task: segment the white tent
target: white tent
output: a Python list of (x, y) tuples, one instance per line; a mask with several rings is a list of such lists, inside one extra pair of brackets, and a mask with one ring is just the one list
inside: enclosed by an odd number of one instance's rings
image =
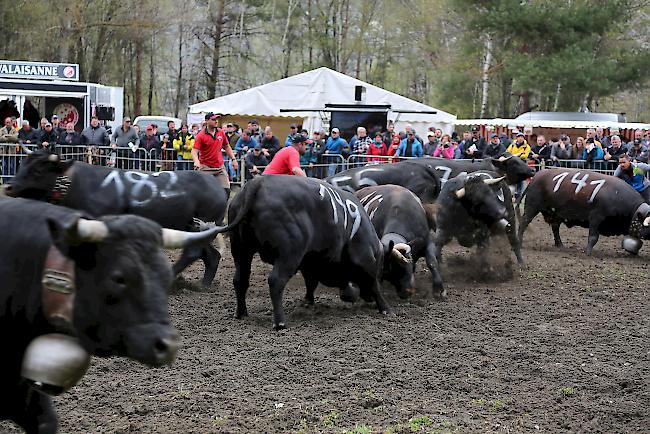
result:
[[(322, 123), (321, 112), (313, 110), (324, 108), (325, 104), (347, 104), (390, 105), (391, 109), (388, 114), (389, 120), (396, 121), (396, 130), (403, 130), (406, 124), (411, 124), (422, 137), (431, 125), (451, 133), (456, 116), (324, 67), (316, 69), (252, 88), (189, 106), (188, 123), (200, 122), (207, 111), (235, 115), (285, 117), (303, 117), (303, 126), (310, 131), (330, 127)], [(365, 97), (362, 102), (355, 101), (355, 86), (365, 86)], [(281, 112), (280, 109), (304, 109), (309, 111), (297, 112)], [(407, 113), (410, 112), (426, 112), (437, 111), (437, 113)]]

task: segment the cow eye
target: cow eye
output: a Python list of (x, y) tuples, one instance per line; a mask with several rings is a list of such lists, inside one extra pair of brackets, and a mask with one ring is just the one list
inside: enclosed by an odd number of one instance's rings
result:
[(114, 273), (116, 274), (111, 275), (111, 279), (112, 283), (119, 291), (120, 292), (126, 289), (127, 283), (125, 278), (122, 274), (118, 273)]

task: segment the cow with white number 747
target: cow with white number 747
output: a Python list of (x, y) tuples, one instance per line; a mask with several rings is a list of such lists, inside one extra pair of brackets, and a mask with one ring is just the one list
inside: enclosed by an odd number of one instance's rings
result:
[(538, 172), (533, 178), (517, 203), (517, 209), (524, 199), (524, 215), (520, 218), (519, 233), (520, 240), (523, 244), (523, 232), (539, 212), (551, 226), (556, 247), (563, 247), (559, 229), (563, 222), (567, 227), (578, 226), (590, 229), (585, 254), (590, 255), (600, 235), (609, 236), (625, 235), (621, 246), (630, 253), (637, 254), (643, 244), (642, 240), (650, 239), (650, 206), (637, 191), (621, 179), (592, 171), (572, 169), (546, 169)]

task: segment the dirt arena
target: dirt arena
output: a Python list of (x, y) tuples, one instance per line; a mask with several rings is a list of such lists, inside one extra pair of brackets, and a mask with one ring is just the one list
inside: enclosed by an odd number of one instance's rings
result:
[[(63, 433), (286, 433), (535, 432), (648, 432), (650, 428), (650, 304), (649, 297), (650, 245), (643, 248), (640, 257), (630, 257), (619, 248), (620, 238), (601, 238), (591, 258), (583, 254), (587, 230), (562, 228), (566, 249), (554, 249), (550, 228), (538, 217), (525, 234), (524, 257), (529, 267), (508, 279), (494, 275), (488, 281), (474, 281), (478, 266), (468, 251), (453, 244), (443, 251), (446, 260), (442, 268), (449, 296), (447, 303), (415, 297), (412, 301), (400, 301), (387, 284), (385, 291), (397, 315), (383, 318), (372, 306), (362, 303), (350, 306), (338, 300), (338, 290), (319, 287), (315, 309), (302, 306), (303, 280), (294, 277), (284, 295), (289, 329), (276, 334), (273, 330), (266, 276), (270, 266), (255, 261), (248, 301), (249, 318), (234, 320), (235, 301), (232, 286), (233, 263), (229, 254), (224, 258), (211, 294), (186, 289), (198, 283), (202, 270), (196, 265), (170, 299), (173, 321), (182, 336), (182, 347), (174, 366), (153, 370), (126, 359), (94, 359), (87, 376), (70, 392), (55, 400)], [(417, 285), (427, 287), (430, 276), (420, 261)], [(18, 432), (11, 424), (1, 422), (0, 432)], [(507, 254), (495, 255), (502, 263)]]

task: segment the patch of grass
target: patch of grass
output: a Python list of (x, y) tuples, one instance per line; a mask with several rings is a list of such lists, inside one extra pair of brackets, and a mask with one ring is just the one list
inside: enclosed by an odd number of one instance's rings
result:
[(504, 403), (500, 400), (496, 399), (498, 400), (495, 400), (490, 403), (490, 407), (492, 411), (498, 411), (504, 408)]
[(373, 408), (373, 410), (379, 413), (387, 412), (386, 411), (386, 406), (384, 405), (380, 405), (378, 406)]
[(224, 416), (214, 415), (211, 419), (213, 425), (218, 426), (225, 424), (229, 419), (229, 417), (228, 416)]
[(423, 428), (432, 424), (432, 419), (428, 416), (420, 416), (412, 418), (409, 421), (409, 427), (411, 432), (420, 432)]
[(323, 424), (327, 427), (332, 427), (336, 425), (338, 423), (339, 417), (338, 413), (336, 409), (332, 409), (328, 414), (323, 420)]
[(472, 405), (479, 407), (488, 407), (492, 411), (498, 411), (503, 409), (505, 405), (504, 402), (498, 399), (490, 401), (488, 401), (484, 399), (473, 399), (471, 402)]
[(345, 432), (345, 434), (372, 434), (372, 427), (365, 425), (358, 425), (353, 429)]
[(561, 394), (567, 397), (571, 396), (575, 394), (575, 388), (573, 387), (562, 387), (560, 390)]
[(383, 431), (383, 434), (396, 434), (403, 433), (405, 429), (404, 425), (400, 424), (389, 426)]
[(383, 400), (375, 395), (374, 391), (367, 389), (363, 392), (363, 396), (365, 400), (363, 407), (370, 409), (376, 409), (383, 406)]

